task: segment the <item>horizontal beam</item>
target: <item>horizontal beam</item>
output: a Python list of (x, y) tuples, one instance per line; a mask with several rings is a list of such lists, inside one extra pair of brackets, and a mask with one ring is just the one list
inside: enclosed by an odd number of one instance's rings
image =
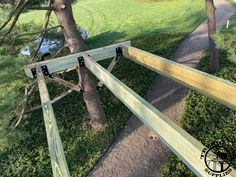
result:
[(148, 68), (158, 73), (168, 77), (175, 80), (180, 83), (209, 97), (225, 105), (234, 110), (236, 110), (236, 84), (220, 78), (186, 66), (160, 57), (130, 46), (126, 45), (122, 45), (123, 51), (123, 55), (131, 60)]
[[(200, 159), (201, 153), (204, 147), (203, 145), (181, 128), (163, 114), (142, 98), (138, 95), (132, 90), (115, 77), (90, 57), (88, 55), (84, 55), (86, 67), (100, 80), (101, 80), (106, 87), (115, 95), (146, 125), (154, 132), (155, 132), (166, 145), (198, 176), (212, 176), (205, 173), (206, 166), (203, 160)], [(233, 169), (229, 176), (233, 177), (236, 173)]]
[(56, 121), (51, 102), (49, 96), (44, 76), (40, 67), (38, 68), (37, 69), (37, 76), (38, 84), (40, 95), (42, 106), (44, 120), (46, 131), (50, 155), (53, 174), (54, 177), (62, 176), (64, 177), (68, 177), (70, 176), (63, 148), (61, 140), (59, 134)]
[(112, 58), (116, 56), (116, 48), (121, 46), (122, 44), (129, 45), (127, 46), (131, 45), (131, 41), (128, 41), (124, 42), (107, 46), (100, 48), (87, 51), (66, 56), (58, 58), (40, 62), (34, 64), (28, 65), (24, 68), (25, 72), (28, 77), (33, 78), (31, 71), (32, 68), (41, 67), (39, 66), (47, 65), (47, 66), (49, 73), (52, 73), (64, 70), (78, 66), (78, 57), (80, 57), (84, 54), (86, 53), (90, 55), (93, 59), (97, 61), (105, 59)]

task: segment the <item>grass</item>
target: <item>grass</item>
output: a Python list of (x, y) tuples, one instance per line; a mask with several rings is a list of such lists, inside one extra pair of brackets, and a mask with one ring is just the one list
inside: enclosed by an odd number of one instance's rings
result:
[[(73, 6), (74, 16), (77, 23), (88, 31), (90, 37), (97, 39), (92, 43), (94, 44), (87, 46), (92, 48), (122, 41), (144, 34), (150, 33), (157, 30), (159, 31), (180, 32), (187, 32), (201, 22), (205, 15), (203, 9), (205, 4), (201, 1), (181, 0), (166, 1), (151, 3), (144, 3), (133, 0), (119, 0), (115, 1), (109, 0), (81, 0)], [(32, 12), (23, 14), (20, 19), (20, 24), (25, 24), (31, 21), (39, 25), (44, 19), (44, 12)], [(53, 24), (57, 21), (55, 16), (52, 17)], [(37, 15), (37, 19), (33, 18)]]
[[(190, 91), (187, 97), (185, 105), (185, 109), (182, 117), (181, 124), (184, 129), (197, 139), (202, 142), (205, 146), (210, 147), (213, 142), (220, 142), (224, 144), (224, 147), (228, 148), (232, 156), (232, 167), (236, 169), (236, 133), (235, 135), (236, 129), (235, 127), (236, 123), (236, 112), (194, 91)], [(216, 73), (211, 73), (216, 75), (232, 82), (236, 83), (236, 56), (235, 52), (236, 46), (235, 40), (236, 42), (236, 13), (230, 18), (230, 24), (229, 29), (223, 28), (215, 37), (219, 51), (219, 61), (221, 70)], [(181, 177), (186, 176), (190, 177), (195, 176), (175, 155), (171, 155), (171, 156), (166, 163), (162, 171), (162, 177)], [(209, 65), (209, 56), (206, 51), (199, 64), (197, 68), (205, 72), (210, 72), (208, 65)]]
[[(86, 42), (87, 49), (94, 48), (126, 40), (131, 40), (133, 45), (152, 53), (158, 54), (164, 57), (170, 57), (184, 37), (196, 27), (204, 19), (204, 5), (201, 1), (181, 0), (151, 3), (143, 3), (131, 0), (121, 0), (117, 1), (109, 0), (82, 0), (75, 4), (73, 8), (75, 17), (78, 24), (88, 30), (90, 37)], [(108, 118), (107, 122), (108, 126), (104, 131), (90, 129), (88, 122), (88, 116), (81, 95), (74, 93), (70, 95), (53, 105), (58, 125), (70, 171), (72, 176), (84, 176), (102, 155), (108, 146), (112, 143), (124, 126), (130, 114), (129, 110), (114, 96), (111, 93), (107, 88), (103, 87), (100, 93), (104, 108)], [(44, 124), (40, 110), (27, 115), (14, 133), (10, 133), (12, 142), (7, 143), (10, 139), (2, 138), (2, 146), (5, 142), (5, 147), (0, 150), (0, 174), (5, 177), (24, 176), (51, 176), (51, 169)], [(6, 85), (1, 81), (0, 93), (3, 93), (1, 99), (0, 109), (5, 111), (3, 117), (0, 118), (1, 122), (7, 119), (7, 112), (14, 108), (15, 103), (10, 102), (9, 95), (15, 92), (13, 100), (17, 100), (22, 92), (22, 86), (26, 84), (28, 80), (24, 77), (24, 73), (21, 69), (25, 62), (19, 56), (9, 53), (9, 46), (0, 46), (1, 61), (0, 66), (5, 69), (0, 72), (0, 79), (4, 79)], [(114, 69), (113, 74), (123, 82), (139, 94), (143, 96), (155, 75), (154, 73), (126, 59), (121, 59)], [(18, 24), (20, 31), (32, 31), (40, 28), (39, 24), (43, 21), (43, 12), (29, 12), (22, 15)], [(48, 83), (51, 99), (65, 90), (64, 87), (50, 83)], [(39, 104), (39, 96), (36, 89), (31, 98), (29, 104), (31, 106)], [(68, 81), (75, 82), (77, 78), (76, 73), (72, 72), (65, 75)], [(5, 89), (18, 80), (22, 83), (18, 84), (7, 93)], [(109, 61), (100, 62), (103, 67), (108, 65)], [(52, 23), (56, 23), (55, 17), (52, 17)], [(4, 61), (3, 56), (7, 57)], [(10, 62), (19, 64), (14, 65)], [(14, 60), (8, 61), (14, 57)]]

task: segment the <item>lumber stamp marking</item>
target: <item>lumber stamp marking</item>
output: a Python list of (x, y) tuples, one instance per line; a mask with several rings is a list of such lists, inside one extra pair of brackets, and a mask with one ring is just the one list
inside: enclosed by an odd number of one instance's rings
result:
[(121, 46), (121, 44), (130, 45), (131, 45), (131, 41), (128, 41), (124, 42), (107, 46), (100, 48), (87, 51), (79, 53), (77, 53), (58, 58), (45, 61), (36, 63), (35, 64), (27, 65), (24, 69), (27, 76), (33, 78), (32, 72), (31, 69), (38, 67), (40, 67), (46, 65), (48, 69), (49, 73), (49, 74), (60, 71), (75, 67), (77, 67), (79, 63), (78, 62), (78, 58), (82, 56), (84, 53), (88, 53), (94, 60), (98, 61), (115, 57), (116, 55), (116, 48)]
[(234, 110), (236, 110), (236, 84), (220, 78), (186, 66), (166, 59), (127, 45), (122, 45), (123, 51), (123, 55), (127, 58), (152, 70), (158, 73), (168, 77), (175, 80), (180, 83), (209, 97), (225, 105)]
[[(206, 167), (204, 162), (200, 160), (201, 152), (205, 146), (204, 146), (198, 141), (176, 124), (138, 95), (132, 90), (115, 77), (105, 69), (102, 67), (88, 55), (84, 54), (85, 62), (86, 67), (100, 80), (101, 80), (106, 87), (116, 96), (146, 125), (154, 132), (155, 132), (166, 145), (198, 176), (212, 176), (207, 174), (204, 170)], [(232, 177), (236, 175), (234, 168), (228, 176)]]
[(46, 84), (43, 73), (42, 72), (41, 67), (36, 67), (37, 73), (37, 77), (40, 95), (43, 112), (45, 126), (46, 128), (47, 139), (49, 148), (50, 155), (53, 174), (54, 177), (68, 177), (70, 176), (63, 148), (61, 140), (59, 134), (57, 126), (56, 121), (51, 102), (49, 96)]

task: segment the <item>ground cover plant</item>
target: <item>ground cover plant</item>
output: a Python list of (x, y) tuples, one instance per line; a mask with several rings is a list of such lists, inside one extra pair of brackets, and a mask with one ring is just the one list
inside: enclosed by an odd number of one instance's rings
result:
[[(184, 129), (197, 139), (202, 142), (205, 146), (210, 147), (212, 143), (217, 142), (223, 143), (225, 147), (229, 149), (233, 158), (232, 167), (236, 168), (236, 133), (235, 135), (236, 129), (235, 125), (236, 123), (236, 112), (194, 91), (190, 91), (187, 97), (185, 105), (185, 109), (182, 117), (181, 124)], [(230, 18), (230, 24), (228, 29), (224, 26), (220, 33), (215, 36), (219, 50), (219, 57), (220, 71), (216, 73), (211, 73), (230, 81), (236, 83), (236, 56), (235, 52), (236, 46), (236, 40), (235, 36), (236, 32), (236, 13)], [(174, 177), (178, 177), (189, 176), (187, 177), (195, 176), (175, 155), (171, 155), (171, 156), (166, 163), (162, 171), (162, 176)], [(209, 67), (209, 56), (207, 52), (206, 52), (198, 65), (198, 69), (210, 73)]]
[[(165, 57), (170, 57), (184, 37), (196, 27), (204, 18), (204, 4), (200, 1), (180, 0), (157, 3), (143, 3), (135, 1), (123, 0), (116, 1), (110, 0), (98, 1), (100, 0), (83, 0), (74, 4), (74, 14), (78, 24), (88, 30), (90, 38), (86, 42), (86, 48), (89, 49), (111, 44), (126, 40), (131, 40), (134, 46)], [(91, 129), (88, 123), (88, 116), (81, 95), (74, 92), (53, 105), (58, 126), (69, 168), (72, 176), (85, 176), (89, 170), (101, 156), (109, 145), (117, 136), (124, 126), (130, 114), (127, 108), (114, 96), (104, 86), (100, 92), (101, 97), (105, 111), (108, 118), (106, 130), (95, 130)], [(0, 168), (0, 174), (4, 176), (52, 176), (51, 167), (43, 119), (41, 109), (26, 116), (22, 121), (19, 127), (11, 133), (6, 132), (12, 136), (7, 138), (6, 134), (1, 133)], [(6, 118), (15, 105), (19, 98), (23, 93), (23, 89), (28, 80), (24, 75), (22, 68), (28, 60), (14, 52), (9, 53), (10, 45), (5, 45), (0, 47), (0, 67), (2, 68), (0, 73), (1, 83), (0, 91), (1, 101), (0, 107), (1, 111), (1, 128), (4, 128), (3, 123), (7, 125), (11, 121)], [(114, 69), (113, 74), (123, 82), (139, 94), (144, 95), (152, 80), (155, 74), (148, 70), (126, 59), (121, 59)], [(38, 12), (28, 12), (23, 14), (20, 19), (17, 30), (22, 31), (32, 31), (39, 28), (44, 16), (42, 11)], [(52, 98), (65, 91), (65, 88), (56, 84), (48, 83), (49, 93)], [(37, 88), (33, 93), (29, 101), (29, 107), (40, 104)], [(66, 75), (66, 80), (73, 82), (77, 82), (77, 76), (75, 72), (71, 72)], [(15, 48), (22, 48), (25, 38)], [(100, 64), (105, 67), (108, 65), (109, 61), (105, 61)], [(57, 23), (55, 17), (53, 17), (53, 23)], [(36, 20), (32, 17), (38, 16)]]

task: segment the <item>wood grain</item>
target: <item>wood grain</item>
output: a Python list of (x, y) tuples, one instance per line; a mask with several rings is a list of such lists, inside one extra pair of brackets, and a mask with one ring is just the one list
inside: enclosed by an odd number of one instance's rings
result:
[(79, 53), (77, 53), (73, 54), (58, 58), (40, 62), (34, 64), (28, 65), (24, 68), (25, 72), (28, 77), (33, 78), (33, 76), (31, 72), (31, 68), (34, 68), (39, 67), (45, 65), (47, 65), (49, 73), (52, 73), (68, 69), (69, 68), (77, 67), (78, 65), (78, 57), (81, 57), (84, 53), (88, 53), (94, 60), (98, 61), (115, 57), (116, 55), (116, 48), (121, 46), (121, 44), (130, 45), (131, 45), (131, 41), (128, 41), (108, 46)]
[(66, 160), (64, 153), (63, 147), (59, 134), (56, 121), (51, 102), (49, 96), (46, 84), (43, 73), (42, 74), (41, 67), (37, 68), (37, 76), (38, 84), (40, 95), (43, 113), (44, 120), (46, 131), (50, 155), (53, 174), (54, 177), (68, 177), (70, 176)]
[[(162, 141), (198, 176), (212, 176), (205, 173), (206, 166), (203, 160), (200, 159), (201, 153), (205, 146), (203, 145), (189, 134), (159, 111), (124, 84), (105, 69), (98, 64), (92, 58), (87, 55), (83, 55), (86, 58), (85, 63), (86, 67), (99, 79), (103, 82), (103, 84), (127, 106), (138, 118), (156, 134), (157, 134)], [(229, 176), (233, 177), (236, 173), (234, 169)]]
[(236, 110), (236, 84), (220, 78), (200, 71), (172, 61), (163, 58), (149, 53), (136, 48), (125, 45), (122, 45), (123, 51), (123, 55), (127, 58), (152, 70), (158, 73), (168, 77), (175, 80), (180, 83), (209, 97), (225, 105), (234, 110)]

